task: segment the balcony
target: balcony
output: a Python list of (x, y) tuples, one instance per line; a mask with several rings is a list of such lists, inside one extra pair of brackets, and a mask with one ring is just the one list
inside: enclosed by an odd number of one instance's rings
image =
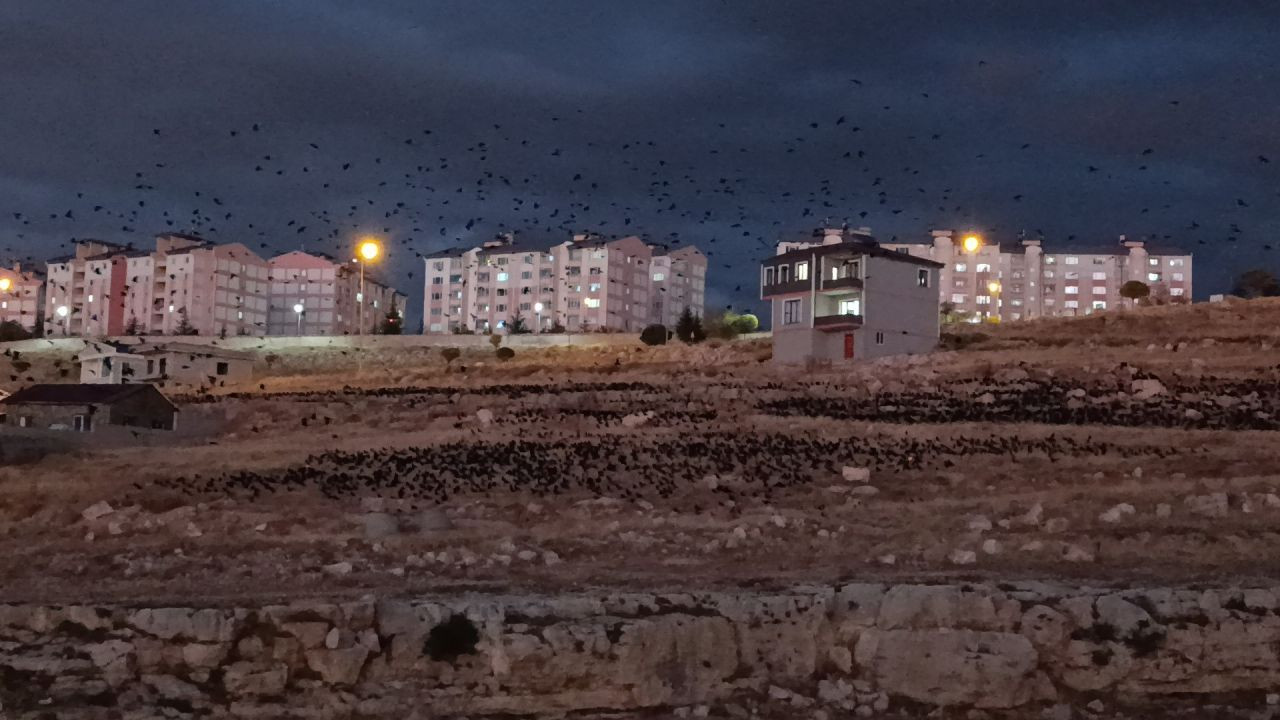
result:
[(838, 331), (856, 329), (862, 325), (863, 319), (861, 315), (847, 314), (818, 316), (814, 318), (814, 325), (815, 329), (831, 332)]
[(809, 278), (803, 280), (790, 280), (786, 282), (767, 284), (762, 287), (762, 296), (765, 297), (812, 291), (813, 283)]
[(837, 278), (825, 278), (821, 281), (820, 290), (826, 292), (840, 291), (854, 289), (859, 290), (863, 288), (863, 283), (862, 279), (851, 275)]

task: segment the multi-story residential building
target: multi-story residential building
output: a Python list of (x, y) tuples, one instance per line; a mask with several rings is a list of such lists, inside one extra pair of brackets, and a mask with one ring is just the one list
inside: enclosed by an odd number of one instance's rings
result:
[(695, 247), (687, 246), (653, 256), (651, 272), (653, 287), (653, 321), (673, 329), (684, 310), (689, 309), (696, 317), (704, 314), (707, 257)]
[(936, 291), (942, 264), (884, 248), (863, 231), (816, 229), (812, 239), (780, 242), (777, 254), (761, 265), (761, 298), (772, 302), (773, 361), (784, 364), (859, 360), (899, 354), (928, 352), (937, 346), (940, 321)]
[(270, 281), (268, 335), (334, 336), (377, 332), (389, 311), (394, 310), (403, 316), (405, 296), (366, 274), (362, 293), (359, 266), (354, 263), (344, 263), (321, 253), (294, 251), (270, 259)]
[(707, 262), (695, 249), (655, 264), (655, 250), (638, 237), (631, 236), (612, 240), (582, 233), (567, 241), (518, 239), (509, 232), (477, 247), (441, 252), (426, 257), (424, 316), (427, 333), (511, 331), (517, 322), (530, 330), (543, 332), (561, 328), (576, 332), (603, 330), (637, 332), (648, 324), (664, 321), (663, 307), (655, 307), (655, 284), (665, 285), (676, 262), (682, 263), (680, 290), (696, 313), (701, 315)]
[(1153, 297), (1189, 301), (1192, 293), (1192, 255), (1186, 251), (1121, 237), (1118, 246), (1082, 248), (1047, 253), (1040, 240), (1023, 240), (1017, 243), (986, 243), (977, 235), (959, 235), (948, 230), (932, 232), (932, 242), (887, 244), (882, 247), (943, 263), (938, 299), (977, 321), (993, 317), (1008, 321), (1046, 316), (1083, 315), (1133, 304), (1120, 296), (1121, 285), (1134, 280), (1147, 284)]
[(134, 334), (179, 334), (184, 331), (205, 335), (265, 335), (267, 321), (268, 263), (240, 243), (217, 244), (191, 235), (165, 234), (156, 237), (156, 250), (149, 252), (100, 241), (80, 241), (73, 256), (50, 261), (46, 309), (46, 335), (98, 337)]
[(124, 254), (130, 249), (119, 244), (96, 240), (80, 240), (75, 242), (74, 254), (48, 260), (44, 319), (46, 336), (99, 336), (120, 334), (125, 329), (123, 319), (126, 273)]
[(39, 333), (43, 325), (44, 291), (44, 281), (41, 275), (33, 271), (24, 271), (20, 265), (14, 265), (12, 269), (0, 267), (0, 323), (13, 322), (31, 334)]

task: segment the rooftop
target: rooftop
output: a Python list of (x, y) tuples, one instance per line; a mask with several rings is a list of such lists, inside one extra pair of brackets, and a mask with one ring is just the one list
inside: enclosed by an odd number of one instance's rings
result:
[(26, 403), (57, 404), (109, 404), (118, 402), (135, 394), (149, 391), (160, 392), (149, 384), (120, 385), (102, 384), (38, 384), (21, 389), (4, 399), (0, 404), (11, 405)]

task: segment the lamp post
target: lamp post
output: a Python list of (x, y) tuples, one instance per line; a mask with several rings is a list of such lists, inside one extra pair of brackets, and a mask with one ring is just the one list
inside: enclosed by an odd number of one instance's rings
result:
[(358, 256), (356, 260), (360, 266), (360, 281), (358, 297), (359, 308), (358, 313), (358, 319), (359, 325), (358, 334), (364, 334), (365, 330), (364, 318), (365, 292), (365, 265), (378, 257), (381, 249), (379, 242), (372, 238), (367, 238), (358, 245)]
[(537, 326), (537, 330), (536, 332), (540, 334), (542, 331), (541, 314), (544, 307), (543, 303), (538, 302), (534, 304), (534, 309), (536, 317)]
[(298, 336), (302, 336), (302, 321), (305, 310), (305, 306), (300, 302), (293, 305), (293, 310), (297, 317), (297, 332)]

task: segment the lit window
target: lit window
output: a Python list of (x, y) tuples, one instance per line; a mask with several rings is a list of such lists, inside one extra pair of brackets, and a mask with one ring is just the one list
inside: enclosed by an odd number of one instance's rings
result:
[(1106, 301), (1094, 301), (1092, 304), (1092, 308), (1096, 310), (1106, 310)]
[(848, 299), (840, 301), (838, 311), (840, 315), (860, 315), (860, 299)]
[(926, 269), (918, 269), (918, 286), (924, 288), (929, 288), (929, 271)]
[(1158, 282), (1160, 279), (1160, 273), (1148, 273), (1148, 280), (1151, 282)]
[(1051, 279), (1055, 278), (1055, 272), (1051, 270), (1047, 270), (1043, 272), (1043, 277), (1046, 279)]
[(1068, 300), (1064, 302), (1064, 307), (1069, 308), (1078, 308), (1078, 301), (1074, 300)]
[(795, 278), (797, 281), (808, 280), (808, 274), (809, 262), (800, 262), (795, 264)]
[(1051, 265), (1056, 263), (1056, 258), (1052, 256), (1047, 256), (1044, 260), (1045, 264)]
[(363, 293), (357, 292), (356, 294), (356, 298), (357, 302), (363, 302)]
[(951, 301), (957, 304), (961, 304), (966, 302), (966, 295), (962, 294), (953, 294), (951, 297)]
[(798, 324), (800, 321), (801, 308), (799, 299), (793, 299), (784, 301), (783, 312), (783, 324), (786, 325)]
[(1172, 280), (1176, 281), (1180, 281), (1184, 280), (1184, 273), (1172, 273)]
[(1158, 258), (1153, 257), (1148, 260), (1150, 266), (1153, 266), (1158, 267), (1160, 262)]
[(1072, 256), (1068, 256), (1064, 258), (1064, 263), (1070, 265), (1076, 265), (1079, 261), (1078, 257)]
[(1020, 299), (1012, 299), (1010, 302), (1011, 305), (1015, 307), (1019, 307), (1023, 305), (1023, 301)]
[(955, 266), (955, 272), (967, 272), (967, 263), (957, 263)]
[(1092, 294), (1097, 295), (1103, 295), (1107, 294), (1107, 288), (1103, 286), (1094, 286), (1092, 289)]
[(1183, 288), (1172, 288), (1169, 293), (1173, 296), (1183, 296), (1185, 291)]
[[(664, 273), (659, 272), (655, 272), (652, 278), (654, 282), (662, 282), (665, 278)], [(772, 268), (766, 268), (766, 285), (770, 282), (772, 278)]]
[(976, 296), (976, 303), (979, 305), (989, 305), (991, 300), (990, 296), (978, 295), (980, 296)]
[(1107, 276), (1105, 272), (1095, 272), (1091, 274), (1093, 280), (1106, 280)]
[(596, 298), (585, 298), (584, 302), (587, 308), (598, 308), (600, 305), (600, 299)]
[(976, 265), (976, 272), (981, 273), (986, 272), (990, 272), (991, 268), (989, 264), (984, 263), (980, 263)]
[(497, 272), (497, 282), (507, 282), (510, 275), (506, 272)]
[(89, 294), (87, 298), (88, 302), (90, 302), (90, 303), (94, 302), (94, 296), (93, 294)]
[(1180, 258), (1175, 258), (1168, 261), (1169, 266), (1174, 267), (1182, 267), (1184, 264), (1184, 260)]
[(1065, 294), (1073, 295), (1078, 294), (1079, 290), (1078, 286), (1065, 286)]
[(601, 283), (590, 283), (588, 287), (590, 292), (598, 292), (601, 288)]

